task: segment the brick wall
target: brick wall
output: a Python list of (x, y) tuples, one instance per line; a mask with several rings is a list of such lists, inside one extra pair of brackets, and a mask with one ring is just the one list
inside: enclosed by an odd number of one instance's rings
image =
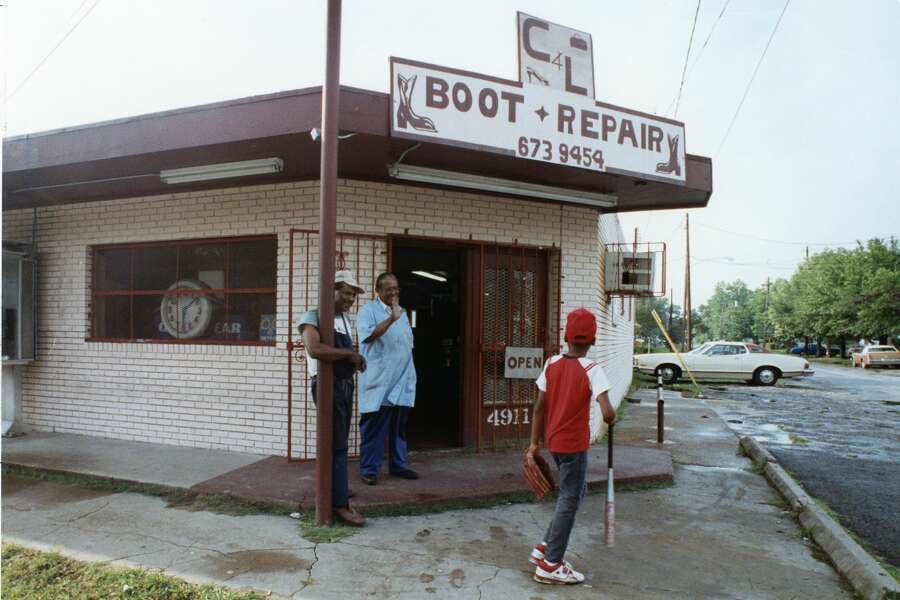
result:
[[(289, 229), (318, 227), (318, 182), (297, 183), (236, 188), (42, 208), (38, 210), (39, 288), (39, 359), (27, 369), (24, 379), (23, 415), (33, 429), (266, 454), (284, 454), (286, 446), (286, 359), (284, 349), (288, 322)], [(90, 245), (100, 244), (258, 234), (278, 233), (278, 347), (86, 342)], [(602, 291), (602, 244), (622, 239), (617, 217), (589, 209), (387, 184), (341, 180), (338, 191), (338, 231), (378, 234), (397, 233), (562, 247), (562, 312), (585, 305), (600, 316), (600, 342), (594, 353), (610, 375), (616, 404), (630, 384), (632, 323), (629, 309), (621, 316), (617, 299), (609, 306)], [(4, 211), (4, 239), (31, 239), (32, 210)], [(306, 308), (295, 300), (294, 321)], [(385, 257), (380, 253), (376, 270), (383, 268)]]

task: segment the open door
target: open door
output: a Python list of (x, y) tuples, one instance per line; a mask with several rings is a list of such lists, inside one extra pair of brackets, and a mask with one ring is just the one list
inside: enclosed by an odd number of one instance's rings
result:
[(392, 271), (398, 278), (401, 290), (400, 297), (401, 304), (413, 319), (414, 349), (413, 353), (417, 374), (416, 405), (410, 413), (407, 429), (407, 439), (411, 449), (436, 449), (459, 447), (462, 443), (462, 375), (465, 338), (463, 330), (466, 277), (465, 247), (451, 244), (401, 238), (392, 238)]

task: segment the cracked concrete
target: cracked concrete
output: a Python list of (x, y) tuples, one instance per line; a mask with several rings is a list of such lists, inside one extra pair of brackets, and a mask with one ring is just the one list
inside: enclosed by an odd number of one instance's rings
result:
[[(286, 598), (327, 600), (355, 598), (438, 599), (574, 598), (673, 599), (852, 599), (831, 567), (815, 559), (791, 515), (782, 511), (766, 481), (749, 470), (749, 460), (736, 455), (736, 438), (708, 406), (699, 401), (671, 398), (666, 401), (668, 436), (675, 465), (675, 486), (617, 494), (617, 545), (609, 549), (602, 544), (603, 493), (587, 496), (572, 536), (568, 558), (587, 575), (586, 583), (575, 587), (542, 586), (532, 581), (528, 556), (532, 545), (540, 540), (553, 511), (552, 503), (519, 504), (411, 517), (373, 518), (357, 534), (334, 543), (312, 543), (301, 539), (297, 522), (288, 518), (262, 515), (238, 517), (168, 508), (161, 499), (131, 494), (83, 494), (77, 489), (52, 483), (3, 480), (3, 539), (34, 547), (59, 550), (75, 557), (162, 570), (195, 581), (212, 581), (239, 588), (249, 587)], [(617, 441), (637, 444), (654, 437), (655, 402), (649, 394), (643, 404), (630, 406), (626, 420), (617, 427)]]

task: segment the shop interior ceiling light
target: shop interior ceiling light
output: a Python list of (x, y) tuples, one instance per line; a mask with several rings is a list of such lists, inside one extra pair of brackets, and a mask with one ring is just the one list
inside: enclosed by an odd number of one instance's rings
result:
[(396, 179), (451, 186), (477, 190), (518, 195), (602, 207), (611, 207), (617, 205), (617, 198), (613, 195), (580, 191), (503, 179), (401, 164), (394, 164), (389, 169), (389, 174)]
[(176, 184), (219, 179), (265, 174), (276, 173), (283, 171), (283, 160), (279, 158), (268, 158), (263, 159), (205, 165), (160, 171), (160, 179), (166, 184)]
[(443, 276), (431, 272), (425, 271), (412, 271), (412, 274), (425, 278), (441, 282), (446, 282), (447, 278)]

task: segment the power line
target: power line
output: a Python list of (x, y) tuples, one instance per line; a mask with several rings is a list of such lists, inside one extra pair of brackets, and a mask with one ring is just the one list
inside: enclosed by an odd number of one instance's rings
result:
[(20, 90), (54, 53), (68, 38), (91, 13), (102, 0), (96, 0), (83, 15), (63, 36), (43, 58), (20, 83), (5, 99), (10, 100)]
[(693, 21), (686, 55), (677, 99), (675, 109), (674, 116), (677, 116), (679, 106), (688, 65), (693, 38), (698, 18), (701, 2), (701, 0), (698, 0)]
[(753, 82), (764, 59), (772, 41), (778, 29), (784, 15), (790, 3), (790, 0), (786, 0), (785, 4), (764, 48), (759, 60), (747, 85), (741, 100), (721, 142), (716, 152), (716, 157), (718, 157), (728, 137), (744, 103), (748, 95)]
[[(714, 32), (717, 26), (725, 12), (731, 0), (726, 0), (718, 16), (712, 26), (704, 42), (687, 71), (687, 76), (683, 78), (686, 83), (690, 75), (698, 63)], [(667, 115), (676, 102), (676, 98), (673, 98), (666, 110)]]
[(736, 236), (763, 242), (788, 245), (807, 246), (833, 246), (837, 247), (851, 245), (855, 245), (857, 241), (850, 242), (810, 243), (806, 242), (788, 241), (776, 240), (754, 236), (742, 233), (727, 230), (713, 226), (700, 223), (695, 223), (701, 227)]

